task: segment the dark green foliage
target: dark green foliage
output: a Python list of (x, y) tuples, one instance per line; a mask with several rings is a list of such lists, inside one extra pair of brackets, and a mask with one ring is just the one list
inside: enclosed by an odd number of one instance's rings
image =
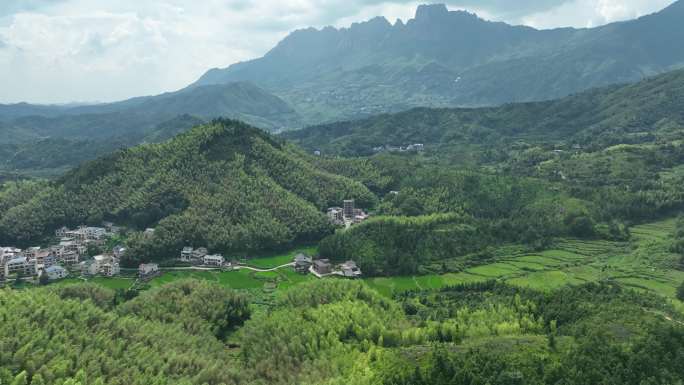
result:
[(464, 255), (481, 249), (495, 241), (491, 237), (478, 231), (472, 220), (453, 214), (436, 215), (410, 218), (394, 217), (379, 217), (371, 219), (346, 231), (341, 231), (321, 241), (320, 250), (321, 255), (341, 262), (353, 258), (367, 275), (416, 274), (421, 265)]
[(96, 284), (87, 283), (76, 285), (69, 285), (55, 289), (55, 293), (62, 299), (67, 300), (89, 301), (96, 306), (103, 309), (111, 309), (115, 304), (115, 293)]
[[(596, 232), (592, 203), (568, 197), (563, 193), (550, 191), (550, 184), (530, 178), (513, 178), (480, 171), (457, 171), (400, 157), (390, 156), (372, 160), (390, 181), (390, 185), (398, 190), (398, 194), (386, 194), (376, 210), (380, 216), (324, 239), (320, 245), (321, 254), (334, 260), (355, 259), (366, 274), (412, 274), (426, 272), (426, 268), (433, 272), (445, 272), (434, 269), (437, 261), (456, 260), (461, 267), (468, 264), (481, 263), (488, 259), (483, 251), (488, 247), (508, 242), (522, 243), (535, 248), (545, 247), (557, 236), (593, 237)], [(620, 236), (607, 234), (610, 238)]]
[(113, 304), (114, 292), (85, 285), (53, 289), (45, 288), (18, 291), (0, 290), (0, 347), (0, 379), (1, 383), (53, 384), (251, 384), (371, 385), (512, 384), (679, 384), (683, 372), (684, 330), (681, 326), (682, 317), (661, 297), (624, 290), (617, 285), (605, 283), (566, 288), (549, 294), (517, 288), (493, 281), (404, 294), (392, 299), (384, 298), (359, 281), (328, 279), (299, 285), (277, 295), (270, 306), (260, 305), (248, 320), (247, 297), (206, 282), (183, 281), (157, 288), (121, 304)]
[(676, 294), (678, 299), (682, 301), (684, 301), (684, 281), (677, 289), (677, 294)]
[(200, 335), (204, 333), (210, 333), (219, 338), (224, 338), (228, 333), (241, 325), (250, 315), (247, 298), (243, 295), (221, 289), (217, 285), (199, 281), (180, 281), (165, 286), (145, 292), (136, 298), (123, 304), (120, 308), (120, 313), (124, 315), (131, 315), (148, 320), (172, 324), (180, 324), (188, 333)]
[[(503, 338), (460, 349), (444, 346), (434, 348), (431, 354), (414, 370), (404, 368), (397, 370), (382, 369), (383, 384), (430, 384), (560, 384), (668, 384), (681, 382), (684, 330), (674, 322), (662, 318), (653, 310), (672, 312), (671, 308), (661, 299), (624, 291), (613, 285), (591, 285), (565, 289), (549, 294), (517, 289), (493, 282), (449, 288), (436, 293), (407, 294), (402, 301), (418, 303), (421, 309), (417, 314), (422, 318), (449, 319), (463, 309), (488, 308), (492, 303), (519, 308), (527, 301), (527, 311), (547, 322), (549, 336), (553, 336), (553, 346), (535, 345), (532, 339), (519, 339), (511, 348)], [(569, 345), (558, 341), (575, 341)]]
[[(224, 346), (214, 339), (187, 333), (182, 327), (176, 324), (155, 322), (129, 316), (121, 316), (94, 306), (93, 302), (61, 298), (45, 288), (16, 292), (5, 290), (0, 291), (0, 316), (3, 326), (0, 330), (0, 368), (10, 369), (15, 382), (22, 374), (28, 380), (50, 384), (128, 384), (132, 385), (167, 384), (235, 384), (239, 375), (235, 369), (237, 365), (226, 352)], [(0, 380), (5, 376), (0, 370)]]

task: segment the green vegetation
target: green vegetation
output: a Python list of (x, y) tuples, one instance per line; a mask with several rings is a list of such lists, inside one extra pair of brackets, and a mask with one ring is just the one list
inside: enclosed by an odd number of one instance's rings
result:
[(317, 247), (313, 246), (312, 247), (300, 248), (295, 249), (287, 253), (280, 253), (273, 255), (254, 257), (247, 260), (247, 264), (250, 266), (263, 269), (271, 269), (293, 262), (294, 258), (297, 254), (303, 253), (307, 255), (312, 256), (317, 254)]
[(642, 384), (648, 380), (656, 384), (675, 384), (681, 379), (684, 345), (683, 317), (657, 295), (627, 291), (608, 283), (567, 287), (548, 293), (513, 287), (492, 281), (427, 290), (406, 292), (390, 300), (359, 282), (328, 280), (312, 282), (279, 293), (266, 305), (257, 297), (238, 293), (206, 281), (182, 280), (130, 296), (91, 284), (60, 286), (18, 291), (0, 290), (0, 318), (6, 327), (0, 328), (0, 379), (2, 383), (82, 385), (87, 384), (310, 384), (463, 384), (506, 379), (522, 384), (555, 384), (563, 377), (566, 384), (608, 383), (615, 379), (627, 384)]
[(201, 126), (169, 142), (123, 150), (74, 170), (55, 183), (23, 182), (5, 185), (0, 192), (0, 242), (10, 244), (26, 244), (64, 224), (95, 223), (110, 220), (141, 230), (154, 225), (157, 231), (152, 239), (135, 232), (129, 238), (130, 258), (123, 262), (132, 266), (140, 261), (166, 259), (177, 254), (184, 245), (206, 246), (216, 252), (235, 255), (283, 249), (295, 243), (317, 240), (332, 230), (322, 212), (324, 208), (348, 197), (354, 198), (362, 205), (373, 205), (376, 197), (360, 183), (319, 169), (296, 149), (278, 141), (258, 130), (234, 121), (217, 121), (210, 125)]

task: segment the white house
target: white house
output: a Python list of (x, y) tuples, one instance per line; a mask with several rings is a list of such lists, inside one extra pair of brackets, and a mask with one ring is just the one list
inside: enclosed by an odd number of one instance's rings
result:
[(55, 265), (48, 267), (44, 270), (44, 274), (47, 274), (49, 280), (55, 280), (62, 279), (68, 276), (68, 271), (62, 267), (58, 265)]
[(99, 255), (94, 257), (92, 261), (87, 261), (82, 264), (82, 271), (84, 274), (95, 275), (102, 275), (111, 277), (119, 274), (120, 272), (119, 260), (115, 257), (111, 255)]
[(185, 262), (189, 262), (192, 260), (193, 256), (193, 248), (191, 247), (184, 247), (181, 251), (180, 256), (180, 260)]
[(204, 265), (213, 266), (221, 266), (225, 263), (225, 259), (223, 256), (219, 255), (206, 255), (203, 257), (203, 261)]
[(150, 263), (148, 264), (140, 264), (139, 267), (139, 275), (142, 279), (142, 277), (147, 277), (158, 273), (159, 272), (159, 268), (158, 264)]
[(7, 276), (13, 274), (20, 274), (26, 276), (31, 276), (35, 275), (36, 271), (35, 261), (29, 261), (26, 257), (22, 256), (18, 256), (14, 258), (7, 260), (4, 267), (5, 269), (4, 275)]
[(354, 261), (350, 260), (340, 265), (340, 268), (344, 276), (350, 278), (356, 278), (361, 276), (362, 274), (361, 270), (359, 269)]

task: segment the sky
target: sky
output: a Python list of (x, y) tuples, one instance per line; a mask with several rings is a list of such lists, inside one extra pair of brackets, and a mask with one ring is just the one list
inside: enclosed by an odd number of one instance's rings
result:
[[(376, 16), (385, 16), (389, 21), (411, 19), (418, 5), (428, 1), (395, 0), (44, 0), (0, 0), (0, 103), (30, 102), (35, 103), (104, 102), (177, 90), (193, 82), (209, 69), (262, 56), (290, 32), (299, 28), (332, 26), (347, 27), (353, 22), (366, 20)], [(474, 12), (486, 19), (543, 28), (566, 27), (593, 27), (616, 21), (631, 19), (657, 11), (671, 4), (674, 0), (443, 0), (451, 10), (464, 9)]]

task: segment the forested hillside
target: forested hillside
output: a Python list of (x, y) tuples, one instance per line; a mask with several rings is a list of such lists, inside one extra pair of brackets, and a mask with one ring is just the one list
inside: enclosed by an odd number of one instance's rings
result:
[[(684, 72), (676, 71), (632, 85), (589, 92), (558, 101), (504, 106), (499, 108), (436, 110), (422, 109), (360, 121), (315, 127), (285, 135), (310, 149), (320, 149), (324, 156), (320, 163), (334, 162), (334, 154), (351, 155), (378, 153), (368, 159), (388, 180), (374, 219), (347, 231), (341, 231), (321, 242), (321, 254), (336, 260), (355, 258), (364, 270), (378, 274), (407, 274), (461, 270), (465, 264), (481, 263), (491, 258), (485, 251), (488, 246), (509, 242), (542, 249), (558, 237), (600, 238), (617, 240), (629, 238), (628, 226), (660, 217), (677, 215), (684, 207), (684, 146)], [(398, 151), (397, 147), (424, 142), (423, 151)]]
[(533, 142), (556, 146), (561, 150), (575, 144), (590, 150), (605, 148), (614, 144), (674, 141), (682, 139), (679, 135), (684, 124), (684, 69), (656, 76), (634, 84), (597, 89), (554, 101), (505, 105), (500, 107), (467, 109), (415, 109), (395, 114), (381, 115), (363, 120), (342, 122), (312, 127), (283, 134), (284, 137), (310, 150), (318, 149), (327, 154), (354, 156), (373, 154), (376, 146), (405, 146), (416, 143), (424, 143), (435, 156), (451, 147), (463, 146), (464, 152), (483, 151), (494, 145), (504, 146), (516, 142)]
[(130, 241), (136, 260), (174, 256), (185, 245), (205, 246), (227, 253), (278, 249), (296, 242), (317, 240), (332, 230), (323, 212), (326, 207), (350, 198), (356, 199), (360, 206), (373, 207), (376, 198), (363, 184), (325, 171), (311, 162), (309, 157), (290, 145), (275, 139), (264, 132), (239, 122), (220, 120), (194, 129), (168, 142), (121, 150), (75, 169), (53, 183), (39, 182), (7, 183), (0, 193), (0, 242), (26, 244), (50, 233), (60, 226), (93, 223), (109, 220), (143, 230), (148, 227), (157, 227), (153, 239), (134, 236)]
[(517, 289), (494, 282), (409, 293), (391, 299), (383, 297), (359, 282), (331, 280), (303, 285), (278, 295), (269, 306), (256, 305), (253, 297), (209, 283), (182, 281), (131, 296), (85, 284), (16, 291), (10, 289), (0, 290), (0, 316), (4, 322), (0, 332), (0, 380), (2, 384), (60, 385), (119, 384), (135, 385), (164, 384), (220, 384), (395, 385), (488, 384), (679, 384), (684, 372), (684, 332), (681, 315), (661, 298), (624, 290), (615, 284), (585, 285), (547, 293)]
[(395, 112), (414, 107), (441, 107), (498, 105), (503, 103), (553, 99), (596, 87), (635, 81), (684, 66), (684, 52), (670, 47), (669, 42), (684, 39), (684, 30), (680, 22), (684, 15), (684, 2), (676, 1), (664, 10), (638, 19), (587, 29), (563, 28), (544, 30), (487, 21), (465, 11), (448, 11), (446, 5), (436, 4), (419, 6), (413, 19), (391, 23), (380, 17), (345, 28), (302, 29), (292, 33), (261, 58), (234, 64), (227, 68), (209, 70), (196, 84), (220, 84), (233, 81), (251, 81), (290, 102), (309, 124), (355, 118), (386, 112)]

